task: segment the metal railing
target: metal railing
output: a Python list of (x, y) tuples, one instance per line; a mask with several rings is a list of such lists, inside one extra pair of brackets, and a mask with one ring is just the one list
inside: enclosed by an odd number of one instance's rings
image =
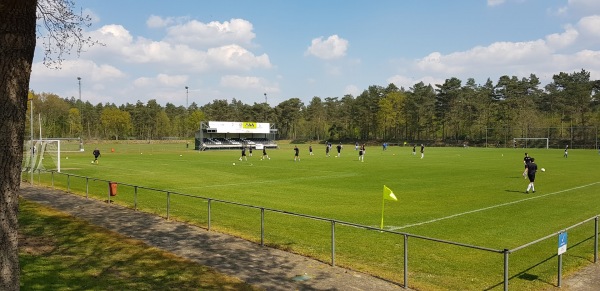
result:
[[(330, 266), (336, 266), (336, 238), (335, 233), (336, 225), (350, 226), (354, 228), (402, 236), (404, 254), (403, 259), (403, 287), (407, 289), (409, 280), (408, 275), (408, 255), (409, 251), (408, 244), (410, 238), (466, 248), (492, 253), (502, 254), (503, 260), (503, 290), (509, 290), (509, 255), (546, 240), (553, 238), (562, 233), (594, 220), (594, 232), (593, 236), (594, 244), (594, 256), (593, 263), (598, 263), (598, 246), (599, 236), (598, 227), (600, 214), (595, 216), (533, 241), (511, 249), (497, 249), (479, 246), (402, 232), (382, 229), (375, 227), (322, 217), (292, 212), (271, 208), (252, 205), (173, 191), (118, 182), (119, 186), (128, 186), (133, 188), (133, 209), (138, 211), (138, 191), (142, 189), (165, 194), (166, 220), (170, 220), (171, 206), (171, 196), (175, 195), (197, 199), (201, 199), (207, 202), (207, 230), (211, 231), (211, 222), (212, 204), (215, 202), (248, 208), (260, 210), (260, 245), (265, 246), (265, 212), (270, 212), (330, 223), (331, 240), (330, 251)], [(92, 178), (85, 176), (54, 171), (43, 171), (51, 175), (51, 186), (55, 188), (54, 178), (55, 174), (66, 176), (66, 191), (71, 193), (71, 177), (85, 179), (85, 197), (89, 199), (89, 187), (90, 181), (96, 181), (108, 184), (107, 203), (112, 203), (110, 184), (116, 182), (102, 179)], [(562, 255), (557, 255), (558, 261), (557, 288), (561, 286), (562, 268)], [(41, 184), (42, 171), (38, 170), (38, 183)]]

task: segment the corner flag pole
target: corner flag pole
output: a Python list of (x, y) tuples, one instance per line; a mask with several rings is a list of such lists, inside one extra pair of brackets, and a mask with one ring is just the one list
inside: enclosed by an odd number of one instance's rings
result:
[(382, 207), (382, 213), (381, 220), (380, 229), (383, 229), (384, 221), (384, 208), (385, 200), (388, 199), (386, 200), (398, 201), (397, 197), (395, 195), (392, 191), (391, 189), (384, 185), (383, 188)]
[(384, 221), (384, 211), (385, 197), (382, 197), (382, 209), (381, 220), (380, 229), (383, 229)]

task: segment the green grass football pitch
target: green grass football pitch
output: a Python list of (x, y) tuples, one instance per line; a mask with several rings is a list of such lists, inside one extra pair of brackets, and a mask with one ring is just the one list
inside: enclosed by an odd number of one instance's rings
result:
[[(198, 151), (186, 149), (185, 144), (86, 144), (86, 152), (63, 154), (61, 161), (62, 172), (122, 183), (114, 202), (130, 206), (134, 203), (134, 185), (257, 206), (376, 227), (381, 224), (383, 184), (392, 189), (399, 202), (384, 200), (384, 229), (500, 250), (515, 248), (600, 214), (600, 154), (591, 150), (569, 150), (569, 158), (564, 158), (562, 149), (426, 148), (423, 160), (418, 152), (412, 156), (412, 147), (368, 147), (363, 163), (352, 145), (345, 145), (338, 159), (334, 148), (330, 157), (325, 157), (325, 145), (313, 144), (314, 156), (309, 156), (308, 145), (299, 145), (301, 162), (293, 162), (294, 145), (281, 144), (279, 149), (267, 149), (270, 160), (261, 160), (262, 152), (256, 149), (247, 161), (239, 161), (240, 150)], [(408, 244), (409, 268), (409, 287), (428, 290), (460, 290), (502, 289), (503, 258), (501, 254), (410, 238)], [(335, 265), (353, 268), (403, 284), (404, 236), (341, 225), (335, 227)], [(325, 262), (331, 262), (331, 226), (328, 222), (266, 211), (264, 244), (314, 257)], [(556, 257), (557, 239), (549, 239), (510, 254), (510, 286), (519, 290), (547, 288), (556, 283), (557, 263)], [(260, 241), (260, 210), (212, 201), (211, 206), (211, 229), (234, 234), (255, 241)], [(569, 231), (569, 250), (563, 257), (563, 275), (593, 260), (594, 221)], [(170, 194), (169, 218), (193, 222), (206, 227), (208, 220), (206, 200)], [(138, 188), (137, 205), (139, 209), (165, 215), (167, 205), (165, 193)], [(539, 168), (545, 168), (546, 172), (538, 171), (534, 193), (524, 194), (529, 181), (522, 177), (524, 152), (534, 157)], [(82, 194), (86, 189), (86, 179), (56, 175), (54, 185)], [(108, 188), (107, 182), (90, 180), (87, 185), (91, 196), (106, 200)], [(103, 152), (98, 165), (90, 164), (95, 145)], [(48, 174), (35, 179), (48, 184)]]

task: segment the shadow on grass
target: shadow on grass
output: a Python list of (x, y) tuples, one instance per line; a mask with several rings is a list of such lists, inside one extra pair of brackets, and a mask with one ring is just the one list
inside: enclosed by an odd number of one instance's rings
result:
[[(509, 282), (513, 279), (518, 279), (530, 281), (538, 281), (553, 287), (558, 287), (556, 282), (550, 282), (545, 280), (541, 280), (539, 276), (531, 273), (528, 273), (535, 268), (543, 264), (547, 263), (551, 260), (557, 260), (557, 255), (553, 255), (533, 265), (510, 277), (509, 278)], [(594, 239), (594, 235), (584, 239), (574, 244), (569, 246), (569, 250), (575, 248), (579, 246), (585, 242)], [(498, 287), (503, 285), (505, 283), (502, 281), (483, 290), (491, 290)], [(594, 262), (586, 258), (582, 258), (590, 263)], [(580, 258), (580, 256), (576, 256)]]
[[(336, 280), (336, 274), (314, 268), (310, 281), (295, 282), (292, 278), (301, 274), (297, 267), (297, 262), (288, 255), (275, 254), (280, 251), (271, 249), (244, 240), (175, 221), (167, 221), (163, 218), (152, 214), (132, 210), (118, 205), (105, 203), (98, 201), (47, 189), (43, 192), (35, 189), (22, 188), (21, 192), (27, 192), (27, 199), (50, 205), (54, 208), (72, 215), (83, 221), (96, 232), (106, 231), (116, 237), (112, 240), (101, 239), (89, 242), (82, 239), (80, 227), (68, 228), (57, 234), (71, 241), (70, 247), (60, 247), (61, 250), (75, 249), (76, 245), (86, 245), (83, 249), (60, 255), (66, 257), (76, 257), (78, 263), (63, 263), (59, 260), (52, 262), (50, 271), (43, 272), (31, 271), (34, 267), (23, 271), (32, 276), (24, 281), (28, 284), (40, 283), (45, 284), (43, 289), (69, 289), (62, 287), (68, 286), (74, 289), (88, 289), (92, 286), (100, 290), (112, 289), (116, 286), (123, 287), (118, 289), (152, 290), (175, 289), (176, 285), (178, 290), (193, 289), (251, 290), (252, 286), (268, 290), (312, 290), (316, 281)], [(149, 249), (147, 245), (166, 251), (179, 260), (194, 265), (204, 266), (209, 270), (217, 270), (223, 274), (241, 279), (250, 286), (239, 282), (229, 283), (216, 279), (211, 281), (220, 283), (215, 287), (198, 286), (189, 288), (182, 285), (168, 283), (167, 277), (176, 273), (180, 277), (190, 266), (177, 262), (160, 264), (150, 262), (145, 252)], [(120, 240), (129, 245), (142, 244), (141, 251), (134, 251), (115, 246)], [(72, 273), (74, 277), (82, 277), (71, 282), (61, 277), (62, 272)], [(106, 262), (101, 258), (109, 254), (121, 254), (115, 259)], [(126, 279), (113, 283), (115, 276)], [(77, 272), (66, 272), (71, 268), (79, 268)], [(137, 267), (136, 262), (147, 263)], [(202, 274), (199, 270), (191, 273)], [(24, 262), (25, 266), (32, 262)]]
[(172, 289), (183, 290), (213, 289), (226, 290), (256, 290), (258, 289), (237, 279), (216, 272), (212, 269), (152, 248), (140, 242), (89, 224), (83, 221), (25, 200), (21, 200), (19, 217), (20, 225), (20, 239), (21, 289), (28, 290), (166, 290)]

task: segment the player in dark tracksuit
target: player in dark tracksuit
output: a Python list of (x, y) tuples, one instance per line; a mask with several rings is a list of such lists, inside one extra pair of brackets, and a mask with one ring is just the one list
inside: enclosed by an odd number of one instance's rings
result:
[(530, 182), (525, 193), (529, 193), (530, 188), (534, 194), (535, 193), (535, 189), (534, 185), (535, 177), (537, 169), (537, 165), (534, 158), (530, 158), (530, 162), (526, 165), (527, 177), (528, 177)]
[(244, 145), (242, 148), (241, 154), (241, 158), (240, 156), (239, 161), (243, 161), (241, 160), (243, 159), (247, 161), (246, 151), (246, 147)]
[(525, 153), (525, 156), (523, 160), (525, 167), (525, 169), (522, 175), (523, 175), (524, 178), (527, 178), (527, 166), (531, 161), (531, 157), (528, 156), (528, 153)]
[(100, 152), (97, 148), (93, 151), (94, 159), (94, 163), (97, 164), (98, 164), (98, 157), (101, 156)]
[(299, 153), (299, 149), (296, 145), (294, 148), (295, 153), (294, 158), (294, 163), (297, 159), (297, 161), (300, 161)]

